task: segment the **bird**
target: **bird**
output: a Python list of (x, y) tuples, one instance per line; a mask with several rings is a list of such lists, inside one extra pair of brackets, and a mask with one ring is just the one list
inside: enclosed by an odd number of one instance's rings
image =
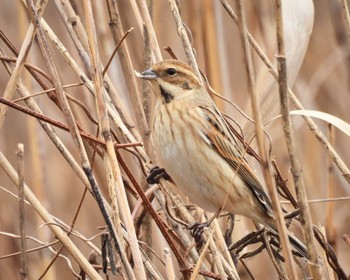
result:
[[(258, 176), (245, 158), (245, 154), (232, 131), (192, 68), (183, 62), (171, 59), (157, 62), (152, 65), (150, 69), (138, 74), (139, 77), (149, 81), (156, 96), (156, 102), (154, 109), (151, 133), (161, 164), (180, 190), (195, 204), (206, 211), (215, 212), (222, 210), (247, 217), (255, 222), (276, 230), (276, 225), (271, 203)], [(303, 257), (308, 257), (305, 244), (293, 235), (288, 235), (292, 245)]]

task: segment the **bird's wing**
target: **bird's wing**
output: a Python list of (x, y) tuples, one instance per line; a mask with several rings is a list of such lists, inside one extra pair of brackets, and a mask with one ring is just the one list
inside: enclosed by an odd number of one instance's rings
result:
[(253, 194), (264, 210), (269, 216), (272, 216), (272, 208), (270, 200), (266, 194), (261, 183), (253, 170), (245, 159), (237, 142), (233, 134), (223, 118), (216, 108), (199, 107), (207, 120), (209, 125), (202, 131), (207, 138), (208, 142), (220, 156), (226, 160), (238, 173), (239, 176), (244, 180), (251, 190)]

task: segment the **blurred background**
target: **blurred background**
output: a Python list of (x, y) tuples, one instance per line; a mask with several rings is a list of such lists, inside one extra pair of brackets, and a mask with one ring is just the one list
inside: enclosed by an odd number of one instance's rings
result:
[[(296, 1), (284, 0), (285, 39), (290, 87), (306, 109), (323, 111), (350, 123), (350, 93), (350, 59), (349, 30), (344, 19), (341, 0), (317, 0), (313, 5), (312, 1)], [(23, 143), (25, 148), (25, 181), (50, 213), (68, 225), (71, 224), (83, 195), (85, 187), (35, 119), (10, 108), (0, 131), (0, 151), (16, 169), (16, 157), (17, 143)], [(178, 1), (182, 19), (194, 49), (199, 67), (207, 77), (213, 89), (235, 103), (242, 111), (251, 116), (250, 103), (239, 29), (219, 1), (209, 0)], [(308, 199), (313, 200), (350, 196), (350, 187), (340, 172), (330, 161), (327, 153), (300, 116), (293, 116), (296, 138)], [(19, 235), (19, 222), (18, 199), (9, 192), (17, 195), (18, 190), (4, 171), (0, 168), (0, 279), (19, 279), (19, 255), (7, 256), (20, 251), (19, 239), (8, 234)], [(343, 234), (350, 234), (350, 202), (344, 199), (333, 202), (322, 202), (310, 203), (313, 222), (326, 227), (328, 240), (333, 246), (343, 268), (349, 274), (350, 248), (343, 239)], [(249, 31), (270, 60), (275, 64), (276, 50), (275, 22), (273, 1), (246, 0), (245, 5)], [(150, 10), (157, 40), (164, 59), (171, 58), (163, 48), (170, 46), (180, 60), (187, 61), (186, 55), (168, 1), (162, 0), (146, 1)], [(135, 13), (132, 5), (133, 1), (118, 0), (117, 3), (124, 31), (134, 28), (124, 42), (127, 46), (134, 70), (141, 71), (148, 67), (144, 62), (145, 45), (140, 15)], [(30, 23), (27, 12), (21, 1), (0, 0), (0, 29), (19, 51)], [(261, 106), (265, 123), (280, 114), (277, 88), (271, 75), (257, 54), (253, 51), (256, 82), (256, 89), (261, 98)], [(116, 45), (111, 35), (106, 1), (92, 1), (102, 65), (106, 65)], [(95, 236), (105, 224), (95, 201), (88, 192), (84, 199), (74, 228), (88, 238)], [(48, 1), (43, 17), (81, 68), (87, 68), (69, 34), (56, 5), (57, 1)], [(281, 124), (278, 119), (267, 123), (266, 128), (272, 139), (272, 152), (290, 189), (294, 192), (289, 170), (290, 166)], [(121, 100), (135, 123), (137, 119), (119, 57), (115, 56), (107, 72)], [(26, 227), (28, 235), (46, 243), (56, 240), (51, 232), (31, 207), (26, 205)], [(46, 248), (27, 254), (30, 279), (38, 279), (55, 255)], [(50, 41), (50, 48), (63, 85), (81, 83), (80, 79)], [(266, 279), (267, 273), (271, 272), (271, 279), (278, 279), (271, 263), (267, 264), (263, 261), (264, 253), (246, 261), (256, 279)], [(252, 125), (234, 107), (222, 100), (214, 97), (220, 109), (238, 121), (245, 133), (245, 138), (250, 139), (252, 135)], [(333, 127), (332, 141), (336, 150), (348, 167), (350, 163), (349, 137)], [(44, 115), (65, 123), (63, 115), (45, 93), (34, 97)], [(43, 279), (76, 279), (63, 258), (58, 258)], [(94, 101), (86, 88), (82, 85), (66, 89), (67, 93), (84, 103), (96, 119), (97, 117)], [(48, 73), (36, 40), (34, 40), (26, 61)], [(103, 161), (97, 156), (93, 163), (94, 173), (103, 191), (107, 195)], [(69, 133), (55, 129), (61, 139), (79, 163), (79, 157)], [(84, 128), (92, 134), (97, 132), (79, 107), (73, 104), (74, 112)], [(43, 90), (24, 70), (21, 79), (32, 95)], [(0, 96), (4, 92), (10, 77), (2, 64), (0, 70)], [(69, 0), (72, 6), (84, 26), (84, 11), (81, 1)], [(71, 238), (88, 259), (91, 249), (77, 237)], [(129, 156), (125, 156), (139, 180), (143, 180), (136, 160)], [(329, 128), (327, 122), (315, 120), (320, 129), (329, 136)], [(2, 57), (16, 57), (1, 41)], [(239, 264), (238, 270), (242, 279), (250, 279)], [(28, 239), (28, 249), (43, 245)], [(242, 237), (244, 225), (237, 225), (237, 238)], [(100, 248), (100, 238), (96, 237), (91, 240)], [(227, 2), (236, 10), (236, 0)], [(141, 96), (142, 83), (138, 80), (138, 89)], [(74, 270), (79, 273), (79, 269), (73, 261)], [(64, 249), (62, 254), (70, 256)], [(20, 97), (16, 92), (13, 99)], [(259, 173), (259, 165), (254, 164)], [(155, 240), (160, 236), (155, 232)]]

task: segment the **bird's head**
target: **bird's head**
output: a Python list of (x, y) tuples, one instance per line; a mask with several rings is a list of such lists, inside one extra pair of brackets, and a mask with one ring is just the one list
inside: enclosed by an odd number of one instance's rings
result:
[(201, 86), (198, 78), (190, 66), (180, 61), (176, 60), (165, 60), (156, 63), (149, 69), (141, 73), (138, 73), (137, 76), (143, 79), (150, 81), (155, 92), (158, 98), (159, 98), (166, 103), (168, 103), (175, 99), (187, 96), (195, 91), (199, 90)]

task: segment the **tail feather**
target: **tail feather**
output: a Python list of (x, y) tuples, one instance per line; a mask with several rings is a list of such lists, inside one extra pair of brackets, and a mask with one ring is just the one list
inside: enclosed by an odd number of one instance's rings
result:
[[(300, 257), (302, 257), (306, 259), (309, 259), (309, 253), (308, 255), (306, 244), (291, 232), (288, 232), (288, 238), (289, 240), (294, 254)], [(271, 227), (270, 226), (270, 230), (272, 230), (272, 232), (278, 239), (279, 237), (279, 235), (276, 229)]]
[(300, 257), (305, 257), (303, 258), (309, 259), (309, 255), (307, 251), (306, 244), (297, 237), (291, 233), (288, 233), (289, 240), (292, 247), (295, 251)]

